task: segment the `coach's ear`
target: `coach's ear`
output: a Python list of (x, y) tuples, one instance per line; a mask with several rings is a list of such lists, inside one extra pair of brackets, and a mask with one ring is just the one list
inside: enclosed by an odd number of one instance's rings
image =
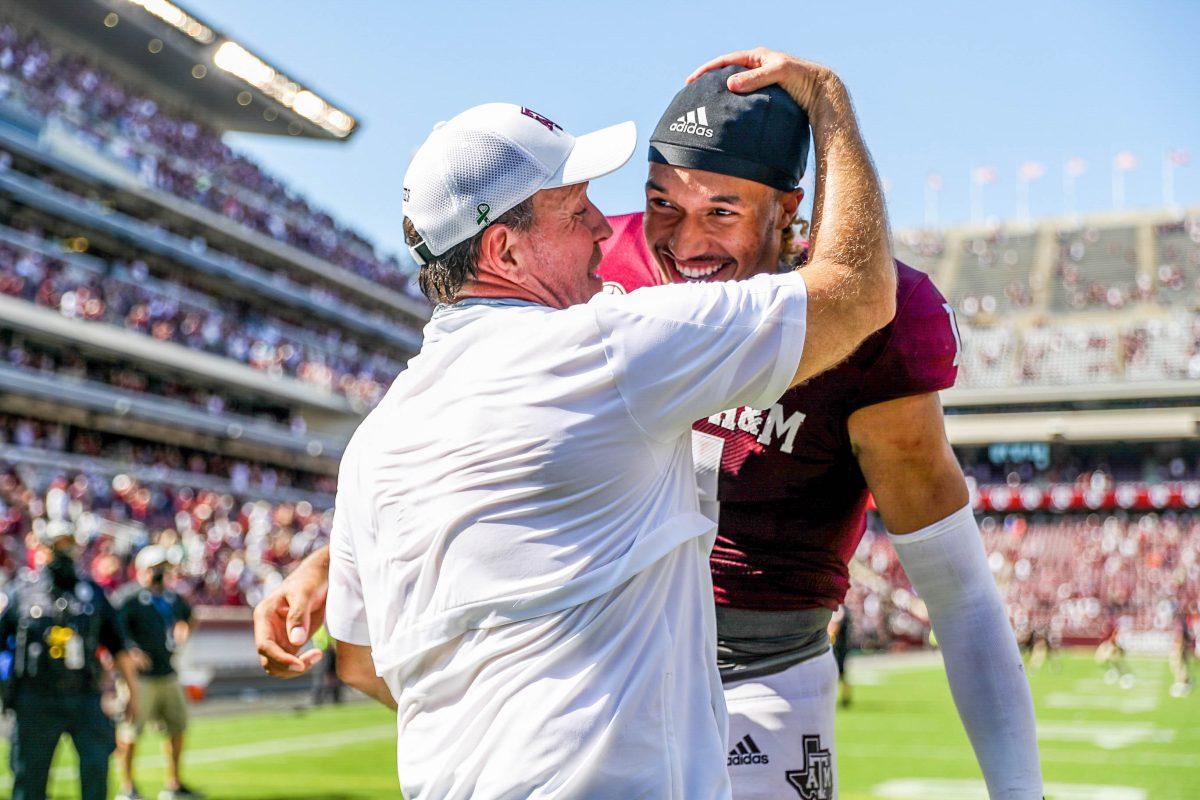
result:
[(485, 230), (481, 238), (477, 265), (480, 272), (487, 271), (510, 279), (519, 269), (515, 249), (519, 234), (503, 224), (493, 224)]

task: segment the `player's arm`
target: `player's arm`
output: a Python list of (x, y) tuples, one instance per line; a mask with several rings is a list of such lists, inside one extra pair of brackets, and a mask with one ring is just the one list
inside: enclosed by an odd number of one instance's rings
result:
[(888, 226), (880, 181), (861, 135), (849, 94), (841, 80), (827, 67), (763, 48), (724, 55), (699, 68), (692, 76), (733, 63), (748, 68), (728, 78), (731, 91), (748, 92), (776, 83), (785, 89), (809, 115), (817, 167), (820, 232), (813, 240), (809, 262), (803, 272), (808, 298), (804, 351), (794, 377), (793, 386), (836, 365), (856, 350), (865, 338), (891, 321), (895, 313), (896, 273), (890, 250)]
[(195, 625), (194, 616), (191, 606), (181, 597), (176, 596), (175, 607), (176, 622), (173, 628), (173, 635), (178, 649), (185, 646), (190, 637)]
[(397, 711), (397, 704), (385, 682), (377, 674), (369, 646), (358, 645), (335, 640), (338, 677), (345, 683), (371, 697), (394, 711)]
[(988, 564), (963, 475), (945, 434), (941, 404), (936, 393), (926, 393), (862, 407), (849, 418), (849, 433), (856, 456), (905, 571), (926, 607), (942, 653), (951, 691), (993, 800), (1037, 800), (1043, 796), (1032, 699), (1014, 635)]
[(128, 698), (124, 711), (125, 721), (134, 721), (138, 716), (140, 701), (139, 669), (149, 666), (148, 659), (143, 652), (133, 646), (123, 619), (97, 586), (94, 601), (100, 621), (99, 642), (113, 656), (113, 664), (128, 688)]
[(253, 614), (255, 642), (261, 665), (268, 674), (283, 678), (293, 678), (305, 673), (322, 658), (320, 651), (299, 652), (323, 622), (328, 586), (330, 557), (327, 545), (314, 552), (304, 559), (281, 584), (257, 605)]

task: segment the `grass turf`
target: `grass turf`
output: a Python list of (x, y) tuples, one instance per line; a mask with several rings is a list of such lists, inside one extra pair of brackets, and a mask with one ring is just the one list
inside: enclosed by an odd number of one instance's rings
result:
[[(1107, 684), (1099, 667), (1085, 654), (1067, 654), (1030, 673), (1039, 715), (1043, 767), (1051, 800), (1192, 800), (1200, 797), (1200, 691), (1183, 699), (1170, 697), (1166, 659), (1129, 661), (1138, 680), (1129, 689)], [(389, 712), (362, 703), (313, 711), (257, 713), (193, 719), (185, 765), (185, 779), (214, 800), (355, 800), (398, 796), (392, 726)], [(885, 658), (852, 658), (850, 668), (855, 687), (852, 707), (838, 712), (838, 742), (842, 800), (895, 800), (915, 797), (949, 800), (984, 798), (972, 752), (955, 714), (940, 664)], [(157, 734), (147, 733), (139, 751), (141, 793), (152, 799), (157, 795), (163, 774)], [(72, 748), (60, 745), (49, 796), (58, 800), (79, 798)], [(7, 772), (0, 766), (1, 787), (7, 787)]]

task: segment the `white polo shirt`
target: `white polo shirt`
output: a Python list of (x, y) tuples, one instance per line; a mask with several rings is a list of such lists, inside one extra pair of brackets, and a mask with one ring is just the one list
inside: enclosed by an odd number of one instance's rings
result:
[(598, 295), (586, 304), (559, 310), (520, 301), (470, 301), (438, 309), (425, 329), (424, 346), (355, 434), (341, 462), (332, 542), (327, 624), (335, 639), (371, 647), (377, 668), (398, 702), (398, 765), (403, 792), (410, 798), (728, 798), (724, 700), (715, 658), (715, 624), (708, 558), (716, 527), (699, 511), (690, 442), (691, 422), (734, 406), (770, 407), (788, 387), (803, 349), (807, 293), (798, 272), (737, 282), (651, 287), (625, 295)]

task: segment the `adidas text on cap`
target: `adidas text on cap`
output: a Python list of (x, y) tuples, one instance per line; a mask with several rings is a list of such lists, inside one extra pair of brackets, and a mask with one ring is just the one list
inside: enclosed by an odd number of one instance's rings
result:
[(409, 166), (403, 182), (403, 211), (422, 239), (410, 249), (415, 260), (422, 265), (476, 234), (494, 220), (540, 190), (587, 182), (617, 169), (628, 161), (636, 145), (635, 123), (626, 122), (575, 138), (550, 119), (530, 109), (509, 103), (490, 103), (468, 109), (447, 122), (438, 124), (417, 152)]
[(810, 147), (809, 124), (806, 112), (777, 84), (744, 94), (732, 92), (727, 87), (728, 77), (743, 68), (728, 66), (704, 74), (676, 94), (651, 135), (649, 161), (690, 169), (695, 169), (756, 181), (782, 191), (794, 191), (804, 173)]

